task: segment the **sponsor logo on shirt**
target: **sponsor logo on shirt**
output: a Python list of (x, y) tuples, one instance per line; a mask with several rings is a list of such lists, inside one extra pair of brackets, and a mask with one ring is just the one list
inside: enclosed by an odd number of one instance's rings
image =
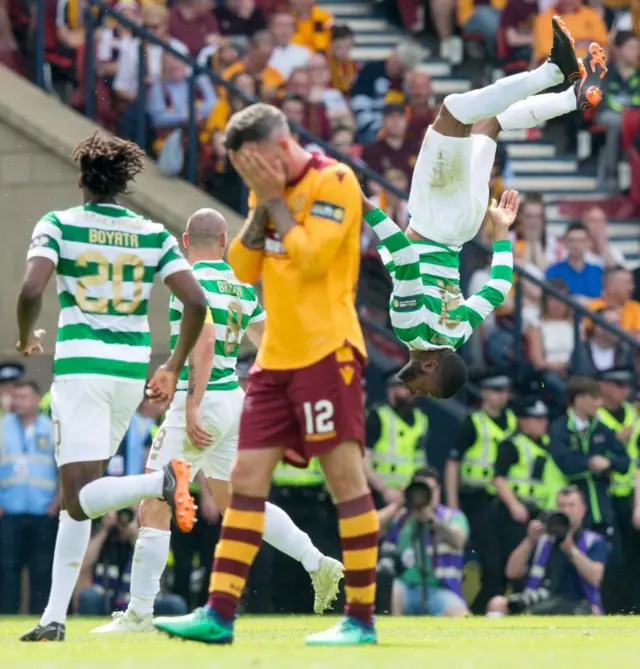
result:
[(345, 215), (345, 209), (330, 203), (322, 201), (316, 201), (311, 205), (310, 215), (326, 219), (336, 223), (342, 223)]

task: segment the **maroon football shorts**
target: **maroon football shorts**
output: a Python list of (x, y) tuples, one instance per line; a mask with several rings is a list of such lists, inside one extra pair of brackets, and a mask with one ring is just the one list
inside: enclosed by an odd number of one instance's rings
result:
[(240, 421), (239, 450), (281, 447), (287, 448), (285, 462), (305, 468), (312, 456), (319, 455), (346, 441), (355, 441), (364, 446), (364, 417), (362, 380), (364, 361), (359, 352), (350, 346), (345, 346), (310, 366), (294, 370), (266, 370), (254, 365), (250, 371), (247, 391)]

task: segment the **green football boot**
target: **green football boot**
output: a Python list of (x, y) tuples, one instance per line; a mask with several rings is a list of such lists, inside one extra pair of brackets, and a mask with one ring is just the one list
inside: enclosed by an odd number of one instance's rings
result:
[(306, 640), (306, 645), (317, 646), (343, 646), (373, 644), (377, 644), (377, 635), (374, 625), (367, 625), (352, 617), (346, 616), (333, 627), (325, 631), (309, 635)]
[(195, 610), (189, 615), (174, 617), (159, 617), (154, 619), (153, 624), (156, 629), (167, 634), (171, 637), (177, 637), (189, 640), (218, 645), (231, 644), (233, 640), (233, 623), (222, 618), (213, 610), (203, 607)]

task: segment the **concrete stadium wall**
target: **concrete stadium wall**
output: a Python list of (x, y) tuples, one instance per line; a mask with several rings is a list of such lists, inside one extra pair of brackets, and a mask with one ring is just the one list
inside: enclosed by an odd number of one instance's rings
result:
[[(24, 273), (26, 252), (33, 227), (42, 215), (51, 210), (63, 209), (80, 204), (77, 170), (70, 157), (76, 143), (99, 129), (96, 125), (4, 67), (0, 67), (0, 222), (0, 360), (18, 360), (15, 348), (17, 333), (15, 308), (18, 291)], [(152, 162), (148, 161), (147, 169), (137, 180), (131, 194), (121, 200), (123, 204), (152, 219), (163, 223), (175, 234), (179, 236), (189, 215), (199, 208), (210, 207), (220, 210), (227, 218), (232, 238), (242, 223), (239, 216), (200, 190), (183, 181), (164, 177), (157, 170)], [(50, 381), (58, 311), (55, 287), (52, 281), (47, 293), (39, 325), (47, 331), (46, 356), (26, 361), (29, 376), (45, 384)], [(154, 363), (162, 362), (168, 352), (167, 289), (158, 281), (153, 292), (149, 312), (153, 341)]]

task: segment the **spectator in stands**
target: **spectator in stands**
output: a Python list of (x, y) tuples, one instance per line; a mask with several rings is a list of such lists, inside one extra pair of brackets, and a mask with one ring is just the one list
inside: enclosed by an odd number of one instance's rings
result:
[(326, 52), (330, 46), (331, 38), (331, 31), (333, 24), (333, 16), (328, 12), (315, 5), (315, 0), (290, 0), (290, 6), (296, 18), (296, 33), (293, 39), (293, 43), (305, 46), (312, 51), (319, 51)]
[(352, 125), (341, 122), (333, 126), (333, 129), (330, 144), (332, 148), (339, 152), (347, 155), (355, 160), (359, 160), (360, 154), (357, 148), (354, 144), (354, 128)]
[(179, 0), (170, 8), (169, 23), (169, 31), (171, 36), (185, 44), (188, 48), (191, 55), (196, 57), (203, 47), (208, 44), (212, 44), (216, 39), (220, 31), (218, 24), (211, 10), (211, 0)]
[[(133, 38), (131, 31), (118, 22), (111, 26), (107, 25), (100, 31), (96, 56), (96, 68), (98, 76), (111, 85), (118, 68), (119, 55), (123, 44)], [(138, 25), (141, 19), (140, 5), (134, 0), (122, 0), (114, 7), (118, 12)]]
[[(406, 200), (387, 189), (383, 188), (377, 196), (378, 206), (404, 231), (408, 225), (409, 219), (408, 205)], [(409, 178), (404, 170), (396, 168), (388, 168), (381, 175), (402, 193), (407, 193), (409, 188)]]
[[(574, 327), (572, 313), (568, 305), (545, 292), (542, 297), (542, 305), (540, 317), (530, 324), (525, 333), (528, 349), (529, 358), (536, 370), (541, 371), (545, 385), (550, 386), (553, 391), (557, 391), (561, 401), (564, 384), (564, 379), (568, 376), (571, 359), (574, 348)], [(568, 288), (562, 279), (549, 279), (549, 285), (565, 295), (569, 294)]]
[[(224, 132), (228, 121), (232, 114), (244, 108), (247, 103), (240, 97), (232, 94), (218, 99), (212, 110), (200, 136), (203, 156), (206, 189), (224, 203), (240, 212), (246, 204), (246, 195), (238, 176), (227, 159), (227, 153), (224, 144)], [(240, 71), (230, 78), (230, 83), (250, 98), (256, 98), (259, 94), (259, 82), (255, 76), (245, 71)]]
[(269, 62), (275, 46), (273, 36), (267, 30), (260, 30), (251, 37), (248, 50), (244, 58), (226, 69), (222, 75), (225, 80), (230, 80), (237, 72), (246, 71), (256, 77), (260, 86), (260, 94), (263, 101), (273, 102), (281, 92), (286, 81), (279, 71), (270, 66)]
[(45, 4), (45, 43), (46, 59), (50, 67), (49, 71), (51, 79), (49, 84), (60, 98), (67, 102), (77, 81), (76, 64), (77, 51), (83, 47), (85, 42), (84, 11), (87, 5), (86, 0), (47, 0)]
[(387, 104), (383, 111), (383, 119), (380, 139), (365, 147), (362, 154), (362, 159), (371, 169), (380, 174), (392, 168), (403, 171), (409, 182), (411, 178), (419, 150), (420, 144), (414, 141), (409, 141), (406, 136), (408, 124), (404, 104)]
[(198, 64), (204, 67), (209, 67), (212, 71), (221, 76), (225, 70), (243, 58), (246, 51), (246, 38), (242, 37), (220, 37), (216, 43), (206, 46), (199, 52), (197, 60)]
[(331, 135), (331, 123), (324, 102), (316, 96), (316, 100), (312, 102), (311, 95), (311, 78), (307, 68), (298, 68), (293, 71), (286, 85), (286, 92), (300, 97), (304, 102), (305, 106), (304, 127), (310, 132), (324, 139), (329, 139)]
[(568, 226), (563, 241), (568, 254), (566, 259), (550, 266), (546, 272), (546, 279), (559, 278), (564, 280), (571, 294), (575, 296), (590, 298), (599, 297), (602, 291), (602, 267), (587, 262), (586, 258), (589, 242), (588, 234), (584, 226), (579, 223), (574, 223)]
[(621, 150), (622, 116), (625, 108), (640, 108), (640, 70), (638, 66), (640, 55), (640, 41), (638, 36), (632, 32), (621, 31), (616, 34), (614, 42), (614, 59), (610, 62), (605, 84), (604, 99), (598, 110), (598, 121), (606, 126), (606, 143), (600, 154), (599, 171), (600, 182), (603, 187), (612, 190), (616, 188), (618, 180), (618, 166)]
[(343, 94), (339, 91), (331, 86), (331, 75), (328, 61), (325, 55), (320, 53), (315, 53), (311, 57), (307, 66), (307, 70), (309, 75), (310, 87), (309, 100), (313, 103), (322, 103), (328, 115), (331, 120), (344, 119), (351, 120), (351, 113), (348, 104)]
[(251, 37), (257, 32), (263, 30), (268, 26), (263, 12), (261, 8), (257, 6), (255, 0), (225, 0), (225, 2), (216, 6), (214, 10), (214, 14), (220, 27), (221, 34), (226, 35), (241, 35)]
[(429, 125), (433, 123), (436, 112), (432, 104), (433, 93), (431, 83), (431, 78), (427, 70), (418, 65), (415, 69), (410, 71), (407, 76), (406, 82), (408, 102), (406, 113), (408, 117), (407, 139), (420, 144)]
[[(134, 38), (121, 44), (117, 70), (113, 85), (114, 90), (121, 99), (129, 103), (135, 103), (138, 97), (138, 78), (140, 38)], [(188, 47), (183, 43), (168, 34), (169, 18), (167, 8), (152, 4), (144, 4), (142, 10), (142, 22), (144, 27), (158, 38), (166, 41), (175, 50), (185, 55), (189, 53)], [(163, 47), (148, 43), (145, 45), (146, 55), (146, 80), (149, 85), (160, 79), (162, 74), (162, 67)], [(135, 120), (135, 108), (133, 117)], [(127, 137), (132, 135), (126, 133)]]
[(0, 420), (0, 614), (17, 614), (19, 608), (22, 570), (26, 567), (29, 575), (29, 613), (35, 614), (44, 609), (51, 582), (51, 569), (57, 526), (57, 517), (59, 506), (57, 470), (54, 457), (55, 443), (54, 427), (51, 419), (39, 413), (40, 392), (35, 382), (21, 381), (15, 384), (13, 391), (13, 413), (7, 413)]
[(624, 256), (620, 250), (609, 242), (608, 235), (608, 224), (606, 215), (603, 209), (596, 204), (585, 209), (582, 213), (581, 218), (581, 222), (588, 234), (589, 238), (590, 248), (585, 257), (587, 263), (608, 267), (625, 265), (625, 260)]
[(610, 39), (613, 41), (618, 33), (622, 31), (629, 32), (636, 32), (637, 28), (637, 19), (640, 14), (640, 5), (638, 0), (621, 0), (623, 3), (622, 7), (626, 9), (629, 4), (628, 11), (619, 11), (615, 16), (611, 30)]
[(605, 307), (620, 310), (620, 327), (634, 335), (640, 337), (640, 302), (633, 300), (634, 280), (631, 272), (621, 266), (614, 266), (605, 270), (603, 277), (603, 291), (601, 297), (589, 303), (590, 309), (595, 310)]
[(286, 94), (282, 102), (281, 108), (288, 122), (303, 126), (305, 118), (305, 102), (303, 98), (295, 94)]
[(532, 193), (525, 196), (521, 204), (514, 227), (516, 235), (516, 253), (521, 261), (529, 267), (534, 267), (544, 271), (550, 263), (555, 262), (558, 258), (558, 241), (547, 229), (543, 200), (539, 193)]
[(18, 45), (12, 27), (11, 19), (8, 9), (8, 0), (1, 0), (0, 5), (0, 64), (4, 65), (19, 74), (22, 74), (22, 68), (19, 56)]
[(336, 25), (332, 27), (331, 36), (331, 45), (326, 55), (328, 59), (331, 76), (331, 85), (345, 96), (349, 95), (358, 73), (361, 65), (352, 59), (351, 54), (353, 48), (355, 44), (355, 36), (352, 30), (346, 25)]
[(551, 7), (537, 16), (534, 26), (534, 61), (539, 64), (547, 58), (552, 45), (553, 38), (552, 29), (552, 19), (553, 15), (559, 15), (565, 23), (575, 41), (575, 47), (578, 57), (584, 57), (591, 42), (596, 42), (605, 48), (608, 44), (608, 34), (606, 25), (598, 12), (591, 7), (583, 5), (581, 0), (557, 0), (556, 5)]
[[(458, 37), (454, 35), (454, 18), (457, 0), (429, 0), (429, 6), (430, 16), (439, 42), (440, 58), (449, 61), (452, 65), (457, 65), (461, 63), (464, 57), (462, 40)], [(416, 8), (415, 12), (417, 20), (417, 9), (420, 3), (415, 3)], [(406, 29), (411, 30), (411, 26), (405, 22)], [(399, 3), (399, 6), (406, 4), (411, 3)], [(408, 16), (404, 11), (403, 16)], [(415, 25), (416, 20), (412, 21)]]
[(500, 12), (504, 7), (506, 0), (458, 0), (457, 6), (458, 22), (464, 29), (465, 33), (482, 35), (489, 58), (495, 57), (497, 44), (497, 39), (500, 22)]
[(404, 42), (384, 61), (372, 61), (364, 65), (357, 78), (351, 92), (351, 108), (356, 118), (357, 130), (356, 140), (361, 143), (366, 143), (374, 141), (382, 123), (382, 111), (384, 106), (390, 102), (404, 102), (403, 85), (406, 74), (417, 66), (423, 57), (422, 49), (414, 43)]
[[(172, 56), (168, 52), (164, 52), (162, 59), (162, 77), (150, 85), (147, 95), (147, 110), (152, 128), (156, 131), (156, 136), (161, 142), (172, 130), (185, 127), (189, 120), (190, 107), (189, 102), (189, 86), (187, 77), (188, 69), (186, 64)], [(196, 122), (199, 124), (207, 119), (215, 102), (215, 97), (196, 102), (195, 106)], [(159, 145), (154, 148), (159, 151)]]
[(292, 39), (295, 32), (295, 20), (292, 14), (286, 8), (282, 7), (272, 13), (269, 20), (269, 29), (273, 37), (275, 45), (269, 64), (273, 68), (279, 71), (284, 79), (288, 79), (294, 69), (306, 66), (312, 54), (307, 47), (292, 43)]
[[(578, 347), (574, 361), (574, 368), (580, 375), (593, 376), (600, 372), (609, 370), (613, 368), (633, 368), (633, 356), (630, 346), (625, 342), (621, 342), (616, 335), (596, 324), (592, 324), (588, 331), (587, 338)], [(620, 327), (620, 315), (619, 310), (605, 307), (594, 311), (610, 324)]]
[[(113, 611), (122, 611), (126, 609), (129, 600), (131, 565), (134, 558), (134, 547), (138, 532), (138, 525), (131, 510), (124, 509), (118, 512), (108, 512), (101, 520), (97, 521), (94, 533), (89, 542), (76, 587), (76, 597), (78, 613), (82, 615), (104, 616)], [(177, 595), (160, 593), (156, 597), (154, 609), (155, 615), (179, 615), (187, 612), (187, 606), (183, 599)]]
[[(534, 38), (533, 30), (535, 19), (538, 13), (538, 0), (508, 0), (500, 19), (499, 37), (502, 47), (500, 54), (506, 65), (518, 62), (530, 63)], [(514, 72), (513, 68), (509, 68), (509, 72)]]

